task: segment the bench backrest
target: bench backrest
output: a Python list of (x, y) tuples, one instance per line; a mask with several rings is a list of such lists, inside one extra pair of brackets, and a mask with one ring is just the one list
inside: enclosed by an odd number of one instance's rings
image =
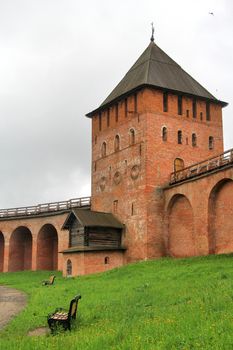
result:
[(74, 299), (71, 300), (68, 314), (68, 319), (76, 319), (76, 314), (78, 306), (78, 302), (80, 298), (81, 300), (81, 295), (77, 295)]
[(50, 284), (53, 284), (56, 277), (55, 275), (51, 275), (49, 280)]

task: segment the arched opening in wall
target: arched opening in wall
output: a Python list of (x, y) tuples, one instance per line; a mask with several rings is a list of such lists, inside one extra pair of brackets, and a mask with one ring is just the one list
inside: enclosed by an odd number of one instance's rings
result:
[(101, 156), (104, 157), (106, 156), (107, 150), (107, 146), (106, 142), (103, 142), (101, 148)]
[(233, 252), (233, 195), (232, 197), (233, 189), (233, 181), (230, 179), (223, 179), (215, 185), (210, 194), (209, 199), (209, 208), (208, 227), (209, 249), (209, 254), (220, 254)]
[(163, 126), (165, 127), (162, 127), (162, 139), (164, 142), (167, 141), (167, 127)]
[(4, 271), (3, 270), (4, 260), (4, 246), (5, 242), (4, 237), (1, 231), (0, 233), (0, 272)]
[(104, 259), (104, 263), (105, 265), (109, 264), (110, 261), (108, 256), (107, 255)]
[(13, 272), (13, 271), (17, 271), (30, 270), (32, 266), (32, 235), (30, 231), (27, 227), (21, 226), (16, 229), (15, 229), (11, 235), (9, 245), (9, 262), (8, 271)]
[(37, 270), (57, 270), (58, 266), (58, 238), (57, 231), (53, 225), (51, 224), (45, 224), (40, 230), (38, 234), (37, 241)]
[(72, 276), (72, 263), (70, 259), (67, 260), (66, 273), (67, 277)]
[(114, 145), (114, 149), (115, 151), (119, 151), (120, 149), (120, 139), (119, 135), (116, 135), (115, 138)]
[(135, 130), (134, 129), (130, 129), (130, 145), (134, 145), (135, 143)]
[(194, 226), (193, 215), (193, 210), (189, 201), (184, 195), (178, 194), (171, 199), (169, 204), (167, 212), (168, 222), (168, 251), (170, 256), (177, 257), (181, 257), (194, 256), (195, 254)]
[(184, 169), (184, 163), (183, 159), (179, 158), (176, 158), (174, 161), (174, 172), (177, 172)]

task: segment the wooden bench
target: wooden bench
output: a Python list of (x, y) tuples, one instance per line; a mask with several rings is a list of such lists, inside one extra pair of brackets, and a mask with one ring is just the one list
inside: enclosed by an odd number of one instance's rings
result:
[(54, 312), (54, 313), (48, 315), (47, 319), (49, 327), (50, 328), (52, 333), (57, 330), (60, 325), (64, 330), (71, 330), (71, 323), (76, 319), (76, 315), (78, 306), (78, 302), (80, 298), (81, 300), (81, 295), (77, 295), (71, 300), (70, 304), (69, 311), (66, 310), (62, 308), (57, 308)]
[(46, 280), (42, 282), (42, 285), (52, 285), (53, 284), (56, 277), (55, 275), (51, 275), (49, 279), (50, 280)]

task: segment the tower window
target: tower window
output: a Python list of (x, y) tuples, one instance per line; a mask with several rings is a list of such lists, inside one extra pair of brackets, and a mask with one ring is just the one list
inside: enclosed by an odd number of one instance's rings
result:
[(168, 111), (168, 94), (169, 93), (165, 92), (163, 94), (163, 111), (166, 112)]
[(176, 172), (184, 169), (184, 163), (183, 159), (179, 158), (176, 158), (174, 161), (174, 171)]
[(134, 214), (134, 203), (132, 203), (131, 206), (131, 216), (135, 215)]
[(115, 151), (119, 151), (120, 149), (120, 139), (119, 135), (116, 135), (115, 138), (114, 145), (114, 149)]
[(115, 114), (115, 119), (117, 123), (118, 121), (118, 103), (116, 103)]
[(189, 110), (186, 110), (186, 116), (188, 119), (189, 115)]
[(99, 114), (99, 131), (101, 131), (102, 127), (102, 122), (101, 115), (101, 111)]
[(134, 129), (130, 129), (130, 145), (134, 145), (135, 143), (135, 130)]
[(162, 130), (162, 139), (163, 141), (167, 141), (167, 127), (163, 127)]
[(197, 146), (197, 138), (195, 133), (193, 133), (192, 136), (192, 145), (193, 147)]
[(200, 112), (200, 120), (203, 120), (203, 112)]
[(106, 142), (103, 142), (101, 149), (101, 156), (104, 157), (106, 156), (107, 147)]
[(192, 105), (192, 110), (193, 118), (196, 118), (197, 114), (197, 109), (196, 100), (193, 100)]
[(134, 96), (134, 112), (137, 113), (137, 93), (135, 93)]
[(127, 97), (124, 101), (125, 115), (126, 118), (127, 116), (127, 108), (128, 110), (127, 103)]
[(214, 140), (213, 136), (209, 136), (209, 150), (212, 150), (214, 147)]
[(178, 114), (181, 115), (182, 115), (182, 96), (180, 95), (178, 95), (178, 101), (177, 99), (178, 103)]
[(107, 127), (111, 126), (110, 125), (110, 111), (108, 107), (107, 112)]
[(118, 200), (114, 200), (113, 203), (113, 212), (116, 213), (117, 213), (118, 209)]
[(206, 102), (206, 120), (209, 121), (211, 120), (210, 115), (210, 103), (208, 102)]
[(182, 132), (180, 129), (177, 134), (178, 140), (178, 144), (182, 144)]

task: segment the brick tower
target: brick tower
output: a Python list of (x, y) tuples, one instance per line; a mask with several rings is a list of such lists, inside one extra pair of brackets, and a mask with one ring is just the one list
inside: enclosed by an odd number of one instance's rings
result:
[(125, 231), (123, 237), (123, 243), (126, 247), (125, 262), (159, 257), (166, 254), (163, 235), (163, 186), (169, 183), (170, 174), (174, 171), (223, 152), (222, 115), (222, 108), (227, 104), (218, 100), (189, 75), (173, 60), (156, 45), (152, 36), (150, 44), (116, 87), (99, 107), (86, 115), (92, 119), (92, 210), (113, 213), (125, 224)]

